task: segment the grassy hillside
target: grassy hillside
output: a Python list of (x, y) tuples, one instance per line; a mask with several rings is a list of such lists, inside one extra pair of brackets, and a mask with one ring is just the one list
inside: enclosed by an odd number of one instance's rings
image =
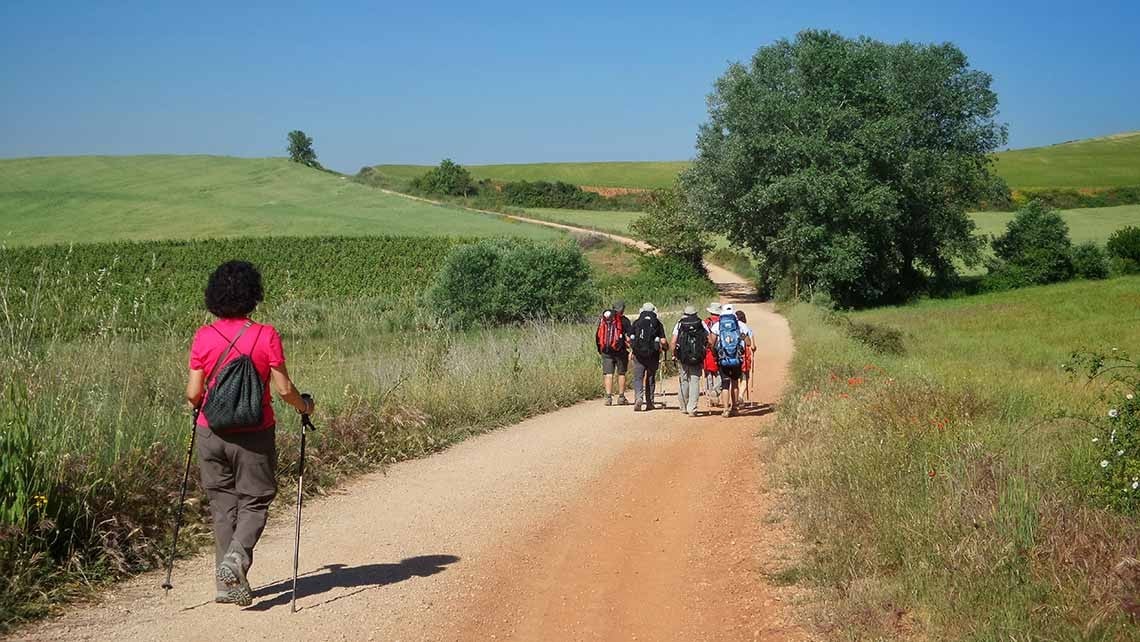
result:
[(540, 239), (558, 237), (560, 232), (492, 217), (423, 204), (379, 192), (337, 176), (302, 167), (283, 159), (246, 159), (205, 156), (129, 156), (125, 157), (71, 157), (0, 160), (0, 242), (12, 245), (99, 241), (180, 239), (249, 236), (371, 235), (521, 236)]
[[(1134, 321), (1140, 277), (1082, 282), (862, 312), (844, 318), (804, 304), (788, 311), (798, 345), (793, 365), (793, 387), (785, 397), (778, 428), (779, 463), (793, 489), (791, 516), (813, 544), (789, 579), (808, 582), (819, 590), (821, 626), (854, 639), (891, 639), (902, 628), (918, 639), (974, 640), (1023, 639), (1125, 640), (1134, 634), (1121, 607), (1112, 568), (1122, 557), (1139, 553), (1140, 528), (1133, 517), (1108, 511), (1099, 493), (1106, 479), (1100, 463), (1109, 439), (1101, 418), (1124, 401), (1124, 390), (1072, 377), (1063, 370), (1073, 349), (1124, 350), (1140, 344), (1140, 327)], [(1138, 457), (1132, 450), (1108, 456)]]
[(1071, 142), (1043, 147), (1007, 151), (997, 154), (997, 171), (1013, 189), (1062, 187), (1091, 188), (1140, 185), (1140, 131), (1112, 136)]
[[(995, 154), (997, 171), (1013, 189), (1070, 187), (1077, 188), (1091, 188), (1140, 185), (1140, 131), (1043, 147), (1009, 151)], [(659, 162), (554, 163), (487, 165), (469, 167), (475, 177), (506, 181), (523, 180), (558, 180), (580, 185), (615, 187), (656, 188), (670, 186), (676, 175), (689, 165), (688, 161), (663, 161)], [(380, 165), (375, 168), (382, 173), (400, 179), (411, 179), (426, 171), (428, 167), (413, 165)]]
[[(475, 178), (503, 181), (562, 181), (577, 185), (608, 187), (660, 188), (670, 186), (679, 172), (689, 165), (688, 161), (659, 161), (637, 162), (624, 162), (540, 163), (528, 164), (473, 165), (467, 167)], [(424, 173), (429, 167), (417, 165), (377, 165), (376, 170), (385, 175), (400, 179), (411, 179)]]

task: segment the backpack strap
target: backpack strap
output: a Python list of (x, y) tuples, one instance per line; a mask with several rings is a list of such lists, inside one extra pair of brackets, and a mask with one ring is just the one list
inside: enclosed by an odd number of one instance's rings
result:
[[(252, 321), (247, 321), (241, 329), (229, 343), (219, 359), (215, 363), (208, 376), (204, 381), (204, 389), (208, 389), (209, 383), (236, 343), (244, 334), (252, 324)], [(209, 326), (213, 329), (224, 339), (224, 335), (213, 325)]]

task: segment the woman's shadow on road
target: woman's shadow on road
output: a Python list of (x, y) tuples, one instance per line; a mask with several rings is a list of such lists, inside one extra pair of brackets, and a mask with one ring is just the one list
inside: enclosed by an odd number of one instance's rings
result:
[[(444, 571), (448, 565), (458, 562), (460, 558), (453, 555), (427, 555), (408, 558), (394, 564), (373, 564), (351, 567), (340, 564), (329, 564), (297, 578), (297, 598), (300, 599), (328, 592), (338, 588), (356, 588), (357, 590), (345, 593), (311, 606), (321, 606), (372, 589), (400, 582), (415, 577), (427, 577)], [(275, 607), (289, 604), (292, 599), (292, 579), (288, 578), (254, 590), (254, 597), (260, 601), (244, 610), (255, 611), (265, 611)]]

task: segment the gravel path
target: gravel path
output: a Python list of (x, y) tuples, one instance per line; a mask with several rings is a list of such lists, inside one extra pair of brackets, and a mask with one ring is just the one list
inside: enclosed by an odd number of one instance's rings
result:
[[(591, 401), (474, 438), (428, 458), (402, 463), (349, 484), (343, 492), (305, 506), (298, 613), (289, 613), (293, 521), (286, 513), (273, 518), (259, 547), (251, 579), (257, 589), (254, 606), (244, 609), (212, 603), (212, 553), (177, 564), (172, 594), (163, 598), (160, 574), (150, 573), (113, 588), (99, 603), (72, 608), (65, 616), (19, 632), (25, 639), (180, 640), (235, 638), (254, 640), (632, 640), (800, 640), (779, 590), (766, 585), (763, 571), (771, 560), (785, 555), (792, 539), (765, 519), (770, 503), (756, 437), (773, 418), (771, 406), (759, 405), (738, 418), (686, 417), (677, 411), (676, 379), (666, 382), (667, 409), (644, 413)], [(740, 300), (760, 338), (756, 398), (772, 404), (780, 397), (792, 348), (788, 324), (766, 306), (747, 302), (747, 286), (729, 272), (711, 269), (725, 300)]]

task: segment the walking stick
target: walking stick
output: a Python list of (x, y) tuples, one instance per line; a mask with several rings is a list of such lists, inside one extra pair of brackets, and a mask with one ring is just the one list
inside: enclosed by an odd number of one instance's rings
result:
[[(299, 548), (301, 529), (301, 514), (303, 498), (303, 480), (305, 456), (306, 430), (316, 430), (308, 414), (301, 414), (301, 434), (297, 492), (297, 502), (295, 526), (295, 542), (291, 609), (292, 613), (296, 613), (297, 583), (299, 560)], [(303, 393), (302, 398), (306, 400), (311, 400), (311, 396)]]
[(171, 547), (167, 563), (166, 576), (165, 580), (161, 586), (164, 590), (164, 596), (173, 588), (172, 581), (172, 574), (178, 539), (183, 513), (190, 469), (197, 430), (197, 422), (200, 408), (194, 407), (192, 414), (192, 421), (191, 432), (187, 450), (185, 468), (181, 488), (179, 501), (177, 507)]

